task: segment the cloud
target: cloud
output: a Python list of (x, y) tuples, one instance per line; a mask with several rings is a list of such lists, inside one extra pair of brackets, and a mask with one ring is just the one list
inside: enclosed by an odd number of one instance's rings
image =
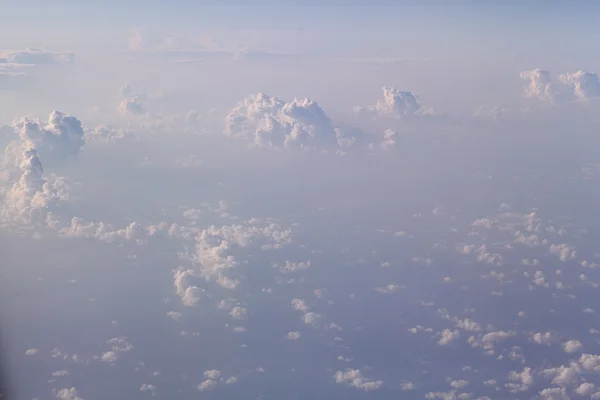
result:
[(147, 112), (142, 102), (142, 98), (139, 96), (134, 96), (134, 97), (122, 100), (119, 105), (118, 109), (121, 115), (126, 115), (131, 114), (139, 116), (139, 115), (143, 115)]
[(27, 64), (39, 65), (42, 64), (69, 64), (74, 62), (75, 55), (71, 52), (62, 53), (58, 52), (49, 52), (33, 48), (29, 48), (21, 51), (6, 53), (4, 56), (8, 63)]
[(204, 372), (204, 375), (207, 379), (216, 380), (220, 379), (221, 375), (221, 372), (218, 370), (214, 369), (212, 370), (208, 370)]
[(142, 384), (140, 388), (140, 392), (148, 393), (152, 393), (154, 395), (157, 389), (155, 388), (157, 387), (151, 384)]
[(286, 340), (293, 340), (293, 341), (297, 340), (301, 337), (301, 333), (298, 331), (290, 331), (292, 332), (288, 332), (285, 337)]
[(13, 126), (20, 139), (22, 147), (29, 148), (36, 150), (45, 164), (62, 162), (77, 155), (85, 143), (84, 137), (84, 133), (81, 122), (75, 117), (67, 115), (59, 111), (53, 111), (46, 122), (24, 118), (13, 123)]
[(537, 332), (539, 333), (534, 333), (532, 336), (533, 341), (538, 344), (546, 345), (550, 345), (556, 340), (554, 336), (553, 336), (551, 332), (547, 332), (545, 333)]
[(549, 71), (538, 69), (534, 69), (521, 72), (520, 77), (528, 82), (527, 86), (525, 88), (524, 95), (529, 98), (534, 98), (546, 101), (554, 102), (555, 92), (554, 85)]
[(247, 316), (248, 312), (246, 308), (237, 306), (233, 307), (229, 314), (231, 316), (235, 319), (243, 319)]
[(330, 118), (316, 102), (307, 98), (301, 100), (295, 99), (290, 102), (285, 102), (275, 97), (261, 93), (247, 97), (236, 107), (231, 110), (226, 118), (226, 135), (246, 139), (251, 146), (293, 149), (310, 149), (330, 151), (353, 145), (354, 140), (350, 137), (345, 137), (340, 129), (334, 127)]
[(38, 351), (38, 350), (34, 348), (32, 348), (28, 349), (25, 353), (27, 355), (35, 355)]
[(359, 115), (401, 118), (408, 116), (423, 115), (433, 114), (434, 110), (423, 110), (417, 96), (411, 92), (407, 91), (402, 91), (392, 87), (383, 87), (383, 99), (372, 105), (366, 107), (358, 106), (354, 107), (354, 111)]
[(361, 371), (357, 369), (347, 369), (343, 371), (338, 371), (334, 374), (334, 378), (337, 384), (345, 384), (365, 391), (369, 391), (379, 389), (383, 385), (383, 381), (379, 380), (375, 381), (368, 379), (363, 376)]
[(35, 221), (43, 221), (46, 217), (46, 212), (50, 205), (55, 202), (68, 200), (69, 196), (68, 191), (68, 186), (60, 176), (50, 183), (43, 178), (43, 167), (36, 150), (30, 148), (23, 151), (19, 166), (21, 173), (19, 178), (8, 191), (0, 191), (4, 200), (0, 205), (0, 224), (9, 224), (28, 225)]
[(61, 400), (83, 400), (80, 396), (79, 398), (76, 388), (73, 387), (69, 389), (66, 388), (52, 391), (57, 399)]
[(582, 343), (577, 340), (569, 340), (563, 344), (563, 348), (566, 353), (574, 353), (583, 351), (583, 347)]
[(459, 338), (460, 338), (460, 332), (456, 330), (452, 330), (446, 329), (440, 333), (440, 338), (437, 343), (439, 344), (437, 345), (448, 345), (453, 342)]
[(217, 382), (209, 379), (204, 381), (198, 385), (198, 390), (201, 391), (206, 391), (214, 388), (217, 386)]
[(559, 80), (563, 83), (571, 86), (574, 94), (578, 99), (587, 101), (600, 98), (600, 81), (597, 74), (595, 73), (580, 70), (573, 73), (564, 73), (559, 75)]

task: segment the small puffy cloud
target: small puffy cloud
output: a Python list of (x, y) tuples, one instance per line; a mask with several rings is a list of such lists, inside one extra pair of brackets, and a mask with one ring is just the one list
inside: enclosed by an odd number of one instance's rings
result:
[(302, 299), (294, 298), (291, 303), (294, 308), (295, 309), (299, 311), (306, 312), (308, 312), (309, 309), (304, 300)]
[(210, 370), (204, 371), (204, 376), (208, 379), (213, 380), (217, 381), (216, 380), (220, 379), (221, 375), (221, 373), (219, 370), (213, 369), (214, 370)]
[(580, 352), (584, 349), (582, 343), (577, 340), (569, 340), (563, 344), (563, 348), (565, 352), (569, 353), (573, 353)]
[(285, 102), (275, 97), (260, 93), (246, 97), (237, 107), (231, 110), (226, 118), (226, 135), (246, 139), (253, 147), (266, 147), (292, 149), (310, 149), (322, 151), (334, 151), (342, 147), (347, 147), (353, 143), (353, 139), (344, 137), (341, 130), (334, 127), (330, 118), (316, 102), (307, 98), (302, 100), (296, 99), (290, 102)]
[(237, 307), (233, 307), (232, 309), (229, 313), (230, 316), (236, 319), (242, 319), (246, 317), (248, 313), (247, 309), (243, 307), (235, 306)]
[(301, 337), (301, 333), (298, 331), (291, 331), (290, 333), (289, 331), (285, 337), (285, 339), (290, 340), (297, 340)]
[(571, 86), (576, 97), (581, 100), (591, 100), (600, 98), (600, 81), (596, 73), (580, 70), (573, 73), (564, 73), (559, 75), (559, 80), (563, 83)]
[(528, 391), (530, 387), (534, 384), (534, 379), (531, 368), (527, 367), (521, 372), (515, 371), (509, 371), (509, 379), (511, 382), (505, 385), (509, 390), (512, 393), (524, 392)]
[(438, 345), (448, 345), (456, 340), (460, 337), (460, 334), (458, 330), (454, 330), (446, 329), (439, 334), (441, 338), (437, 341)]
[(73, 387), (69, 389), (67, 388), (56, 390), (52, 391), (57, 399), (61, 400), (82, 400), (82, 398), (78, 396), (77, 389)]
[(198, 385), (198, 387), (197, 387), (199, 391), (206, 391), (214, 388), (217, 386), (217, 382), (213, 380), (207, 379)]
[(381, 287), (376, 288), (375, 290), (380, 293), (386, 294), (390, 294), (395, 292), (402, 288), (398, 285), (394, 284), (388, 284), (388, 285)]
[(102, 361), (106, 362), (113, 363), (117, 360), (118, 356), (117, 355), (114, 351), (110, 351), (103, 353), (100, 358)]
[(465, 380), (454, 380), (450, 382), (450, 385), (452, 388), (459, 389), (463, 388), (469, 385), (469, 382)]
[(553, 101), (554, 99), (555, 91), (550, 72), (542, 69), (534, 69), (532, 70), (524, 71), (520, 73), (520, 77), (528, 83), (524, 91), (524, 95), (529, 98), (534, 98), (546, 101)]
[(555, 340), (555, 339), (551, 332), (541, 333), (542, 332), (537, 332), (532, 335), (532, 338), (535, 343), (543, 345), (551, 345)]
[(151, 384), (142, 384), (140, 388), (140, 392), (146, 393), (150, 393), (154, 395), (156, 392), (156, 386), (155, 386)]
[(318, 322), (321, 318), (321, 315), (317, 313), (313, 312), (308, 312), (304, 315), (303, 319), (306, 324), (313, 325), (313, 326), (318, 324)]
[(361, 371), (357, 369), (347, 369), (343, 371), (337, 371), (334, 376), (336, 383), (341, 384), (345, 384), (365, 391), (369, 391), (379, 389), (383, 385), (383, 381), (379, 380), (375, 381), (368, 379), (363, 376)]
[(225, 379), (225, 384), (233, 384), (237, 382), (238, 380), (238, 378), (234, 376), (231, 377), (226, 380)]
[(408, 116), (432, 114), (434, 110), (423, 110), (416, 95), (408, 91), (402, 91), (392, 87), (383, 87), (383, 99), (372, 105), (366, 107), (358, 106), (354, 107), (354, 111), (359, 115), (392, 117), (399, 118)]
[(580, 385), (575, 389), (575, 393), (581, 396), (590, 396), (595, 393), (596, 393), (596, 385), (592, 383), (588, 382), (585, 382)]
[(37, 354), (38, 350), (39, 349), (31, 348), (29, 349), (24, 353), (29, 356)]

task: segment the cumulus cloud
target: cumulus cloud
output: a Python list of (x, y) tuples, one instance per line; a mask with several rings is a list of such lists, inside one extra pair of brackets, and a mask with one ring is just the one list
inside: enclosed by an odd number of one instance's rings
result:
[(291, 230), (287, 229), (282, 229), (276, 224), (272, 223), (264, 226), (248, 225), (211, 226), (198, 232), (195, 237), (195, 253), (190, 255), (191, 261), (198, 266), (199, 275), (208, 281), (214, 281), (219, 285), (228, 289), (235, 289), (239, 283), (239, 279), (230, 276), (241, 264), (231, 252), (235, 248), (244, 248), (254, 244), (262, 244), (261, 248), (267, 250), (281, 247), (290, 242)]
[(600, 98), (600, 81), (596, 73), (580, 70), (573, 73), (564, 73), (559, 75), (559, 80), (563, 83), (571, 86), (576, 97), (581, 100), (591, 100)]
[(336, 383), (341, 384), (345, 384), (365, 391), (369, 391), (379, 389), (383, 385), (383, 381), (380, 380), (374, 381), (364, 377), (361, 371), (357, 369), (347, 369), (343, 371), (337, 371), (334, 376)]
[(524, 91), (524, 95), (529, 98), (534, 98), (550, 102), (554, 101), (555, 93), (554, 85), (549, 71), (538, 69), (534, 69), (521, 72), (520, 76), (523, 80), (528, 81)]
[(288, 340), (297, 340), (301, 337), (301, 333), (298, 331), (290, 331), (292, 332), (288, 332), (286, 336), (284, 337)]
[(316, 102), (307, 98), (301, 100), (295, 99), (290, 102), (285, 102), (275, 97), (260, 93), (246, 97), (237, 107), (231, 110), (226, 118), (226, 132), (228, 136), (246, 139), (251, 146), (293, 149), (310, 149), (322, 151), (335, 151), (341, 148), (351, 146), (356, 138), (347, 138), (340, 129), (334, 127), (330, 118)]
[(201, 391), (206, 391), (214, 388), (217, 386), (217, 382), (209, 379), (204, 381), (198, 385), (198, 390)]
[(448, 345), (456, 340), (460, 337), (460, 335), (459, 331), (455, 330), (445, 329), (440, 334), (440, 338), (437, 343), (439, 344), (437, 345)]
[(232, 308), (232, 309), (229, 313), (229, 315), (235, 319), (243, 319), (247, 316), (248, 312), (246, 308), (237, 306)]
[(54, 396), (60, 400), (83, 400), (80, 396), (79, 398), (76, 388), (72, 387), (73, 388), (65, 388), (57, 390), (54, 390)]
[(569, 340), (563, 344), (563, 348), (565, 352), (569, 353), (573, 353), (580, 352), (584, 349), (582, 343), (577, 340)]
[(204, 376), (208, 379), (215, 380), (215, 381), (219, 379), (221, 376), (221, 372), (218, 370), (214, 369), (212, 370), (208, 370), (204, 372)]
[(35, 149), (30, 148), (23, 151), (19, 166), (21, 174), (17, 182), (7, 191), (0, 190), (4, 201), (0, 205), (0, 223), (4, 225), (9, 224), (27, 225), (33, 222), (40, 222), (45, 220), (49, 206), (54, 202), (68, 199), (68, 186), (61, 177), (51, 182), (46, 181), (43, 177), (43, 167), (41, 162)]
[(150, 393), (154, 395), (156, 392), (156, 386), (155, 386), (151, 384), (142, 384), (140, 388), (140, 392), (146, 393)]
[(402, 91), (392, 87), (383, 87), (383, 99), (374, 104), (365, 107), (361, 106), (354, 107), (354, 111), (359, 115), (378, 116), (393, 117), (400, 118), (408, 116), (433, 114), (434, 110), (424, 110), (421, 106), (418, 97), (410, 91)]
[(554, 336), (551, 332), (541, 333), (542, 332), (537, 332), (532, 335), (532, 338), (535, 343), (545, 345), (550, 345), (556, 340)]
[(32, 120), (25, 118), (16, 121), (13, 126), (20, 139), (21, 147), (35, 149), (45, 164), (55, 162), (63, 161), (68, 158), (77, 155), (85, 143), (84, 138), (84, 133), (81, 122), (75, 117), (67, 115), (59, 111), (53, 111), (46, 122), (39, 120)]

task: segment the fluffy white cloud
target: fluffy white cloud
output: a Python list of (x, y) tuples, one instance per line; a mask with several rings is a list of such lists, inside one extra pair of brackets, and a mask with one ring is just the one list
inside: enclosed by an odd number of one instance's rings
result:
[(301, 337), (301, 333), (298, 331), (291, 331), (290, 333), (289, 331), (285, 337), (285, 339), (290, 340), (297, 340)]
[(140, 388), (140, 392), (149, 393), (155, 394), (156, 390), (157, 390), (155, 385), (150, 384), (142, 384)]
[(368, 379), (363, 376), (361, 371), (357, 369), (347, 369), (343, 371), (337, 371), (334, 376), (336, 383), (349, 385), (353, 387), (367, 391), (375, 390), (379, 388), (383, 385), (383, 381), (379, 380), (375, 381)]
[(246, 308), (237, 306), (232, 308), (232, 309), (229, 313), (229, 315), (235, 319), (243, 319), (247, 316), (248, 312)]
[(19, 166), (21, 174), (18, 180), (8, 190), (0, 188), (0, 194), (3, 200), (0, 204), (0, 225), (26, 225), (36, 222), (40, 222), (45, 220), (48, 207), (54, 202), (69, 200), (68, 187), (63, 178), (57, 178), (52, 182), (46, 181), (43, 177), (43, 166), (35, 149), (29, 148), (23, 151)]
[(296, 99), (287, 103), (275, 97), (260, 93), (246, 97), (237, 107), (230, 111), (226, 118), (226, 132), (228, 136), (244, 138), (253, 146), (293, 149), (310, 149), (322, 151), (333, 151), (352, 145), (354, 139), (350, 137), (345, 137), (340, 129), (334, 127), (330, 118), (317, 103), (307, 98), (302, 100)]
[(546, 345), (550, 345), (556, 340), (551, 332), (541, 333), (542, 332), (537, 332), (532, 335), (532, 338), (535, 343), (540, 344)]
[(27, 355), (35, 355), (38, 351), (38, 350), (34, 348), (32, 348), (28, 349), (25, 353)]
[[(411, 92), (407, 91), (402, 91), (392, 87), (383, 87), (383, 99), (372, 105), (366, 107), (360, 106), (354, 107), (354, 111), (359, 115), (391, 117), (400, 118), (408, 116), (434, 114), (433, 109), (426, 110), (422, 109), (417, 96)], [(388, 142), (388, 148), (390, 143)]]
[(509, 379), (511, 382), (506, 384), (506, 386), (510, 391), (512, 393), (524, 392), (528, 390), (534, 383), (534, 379), (531, 368), (527, 367), (521, 372), (515, 371), (510, 371), (509, 375)]
[(534, 69), (532, 70), (524, 71), (519, 74), (521, 78), (527, 81), (527, 85), (524, 92), (525, 96), (531, 98), (535, 98), (546, 101), (553, 101), (555, 94), (555, 88), (549, 71), (538, 69)]
[(446, 329), (439, 333), (440, 337), (441, 338), (437, 341), (438, 345), (447, 345), (453, 342), (458, 339), (460, 335), (459, 331), (455, 330)]
[(247, 247), (254, 243), (263, 243), (261, 248), (266, 249), (279, 248), (290, 241), (291, 231), (282, 229), (277, 224), (269, 224), (265, 226), (247, 225), (211, 226), (200, 231), (195, 238), (195, 253), (190, 256), (191, 261), (198, 266), (199, 275), (209, 281), (213, 281), (225, 288), (234, 289), (239, 285), (239, 280), (228, 275), (241, 264), (230, 252), (234, 247), (241, 248)]
[(212, 389), (216, 387), (217, 386), (217, 382), (209, 379), (204, 381), (198, 385), (198, 390), (200, 391), (204, 391)]
[(81, 122), (75, 117), (67, 115), (59, 111), (53, 111), (46, 122), (39, 120), (31, 120), (27, 118), (20, 119), (13, 124), (14, 128), (20, 139), (21, 148), (28, 148), (35, 149), (45, 164), (59, 162), (63, 161), (68, 158), (77, 155), (85, 143), (84, 138), (84, 133)]
[(204, 376), (208, 379), (215, 380), (215, 381), (220, 379), (221, 375), (221, 373), (219, 370), (213, 369), (214, 370), (210, 370), (204, 371)]
[(563, 348), (565, 352), (569, 353), (573, 353), (580, 352), (584, 349), (582, 343), (577, 340), (569, 340), (563, 344)]
[(573, 73), (564, 73), (559, 75), (559, 79), (562, 83), (570, 85), (573, 89), (573, 92), (576, 97), (582, 100), (591, 100), (600, 98), (600, 81), (597, 74), (595, 73), (580, 70)]
[(54, 395), (60, 400), (82, 400), (82, 398), (78, 396), (78, 392), (77, 392), (76, 388), (72, 387), (73, 388), (67, 388), (56, 390), (54, 390)]

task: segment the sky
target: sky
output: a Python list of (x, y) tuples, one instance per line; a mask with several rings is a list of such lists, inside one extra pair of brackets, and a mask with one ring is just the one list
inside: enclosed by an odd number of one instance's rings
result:
[(592, 1), (439, 1), (371, 2), (111, 1), (4, 2), (0, 14), (0, 378), (7, 399), (69, 400), (166, 398), (315, 399), (600, 399), (600, 322), (596, 296), (600, 285), (599, 219), (600, 181), (600, 60), (594, 47), (600, 6)]

